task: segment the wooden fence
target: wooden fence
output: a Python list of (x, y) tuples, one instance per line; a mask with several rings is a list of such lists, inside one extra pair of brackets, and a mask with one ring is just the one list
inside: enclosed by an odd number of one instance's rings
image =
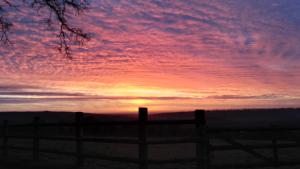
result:
[[(79, 112), (75, 114), (75, 123), (41, 123), (39, 118), (35, 117), (32, 123), (28, 124), (9, 124), (7, 120), (3, 120), (2, 131), (2, 143), (1, 147), (3, 156), (6, 157), (9, 155), (9, 149), (23, 150), (32, 152), (32, 159), (39, 162), (40, 153), (50, 153), (62, 155), (72, 156), (76, 157), (76, 166), (83, 166), (85, 159), (97, 159), (129, 163), (134, 163), (138, 165), (140, 169), (148, 169), (149, 164), (183, 163), (195, 163), (197, 169), (220, 168), (240, 168), (271, 167), (300, 165), (299, 161), (280, 161), (278, 154), (278, 148), (289, 148), (300, 147), (300, 143), (295, 140), (295, 142), (283, 143), (278, 142), (279, 138), (270, 138), (272, 144), (256, 145), (246, 145), (241, 143), (232, 138), (225, 135), (226, 132), (234, 132), (238, 133), (245, 132), (267, 132), (290, 131), (300, 131), (298, 128), (212, 128), (208, 128), (206, 124), (205, 110), (196, 110), (194, 120), (148, 120), (148, 112), (147, 108), (139, 108), (138, 120), (132, 121), (107, 121), (92, 123), (87, 123), (83, 122), (83, 113)], [(192, 143), (196, 144), (196, 151), (195, 158), (174, 159), (166, 160), (152, 160), (148, 158), (148, 151), (149, 145), (166, 144), (181, 144), (184, 143)], [(83, 147), (84, 142), (110, 143), (134, 144), (138, 145), (138, 158), (120, 157), (101, 155), (86, 154)], [(137, 138), (113, 138), (85, 137), (82, 132), (83, 126), (119, 126), (117, 125), (128, 126), (138, 126), (138, 134)], [(147, 137), (147, 126), (152, 125), (194, 125), (196, 133), (193, 137), (154, 139)], [(218, 151), (237, 150), (241, 150), (258, 158), (264, 161), (263, 163), (247, 164), (237, 164), (215, 165), (211, 164), (210, 153), (214, 151)], [(40, 148), (40, 140), (65, 141), (76, 142), (76, 147), (74, 152), (67, 152)], [(56, 127), (61, 126), (74, 127), (76, 134), (72, 137), (40, 136), (40, 129), (43, 127)], [(32, 135), (28, 136), (19, 136), (8, 133), (8, 127), (33, 127)], [(9, 143), (10, 139), (27, 139), (32, 140), (32, 147), (25, 147), (10, 145)], [(272, 157), (268, 157), (257, 152), (257, 149), (272, 149)], [(230, 144), (228, 145), (212, 145), (210, 142), (211, 139), (220, 139)]]

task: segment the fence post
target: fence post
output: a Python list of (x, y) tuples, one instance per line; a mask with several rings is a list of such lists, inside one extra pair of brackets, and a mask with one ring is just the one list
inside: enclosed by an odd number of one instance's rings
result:
[(138, 135), (139, 139), (139, 169), (148, 169), (147, 159), (148, 153), (146, 139), (147, 136), (146, 127), (147, 124), (146, 124), (148, 117), (148, 109), (146, 108), (139, 108), (139, 114), (138, 116), (139, 124), (138, 128), (139, 127)]
[(272, 141), (273, 149), (273, 153), (274, 163), (274, 167), (278, 167), (279, 158), (278, 155), (278, 151), (277, 140), (274, 138)]
[(206, 124), (205, 111), (203, 110), (196, 110), (195, 112), (196, 130), (197, 137), (196, 148), (196, 157), (197, 161), (196, 163), (197, 167), (195, 168), (200, 169), (208, 169), (209, 167), (209, 138), (207, 137)]
[(39, 161), (39, 122), (40, 118), (38, 117), (34, 117), (33, 124), (33, 160), (35, 161)]
[(77, 161), (76, 163), (78, 168), (82, 167), (84, 163), (83, 155), (82, 152), (83, 154), (82, 150), (83, 148), (82, 141), (82, 130), (81, 126), (83, 114), (82, 112), (76, 112), (75, 115), (75, 130), (76, 146), (76, 151)]
[(7, 127), (8, 121), (6, 120), (3, 121), (2, 132), (2, 152), (4, 157), (8, 155), (8, 147), (7, 142), (8, 144), (7, 131)]

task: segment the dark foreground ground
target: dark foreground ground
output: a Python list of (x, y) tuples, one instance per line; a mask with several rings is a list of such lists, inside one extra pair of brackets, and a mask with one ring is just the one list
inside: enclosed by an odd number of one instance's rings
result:
[[(255, 128), (259, 127), (268, 128), (276, 128), (285, 127), (300, 128), (300, 113), (299, 109), (258, 109), (254, 110), (243, 110), (211, 111), (207, 112), (207, 120), (209, 128), (219, 127), (220, 128)], [(8, 156), (4, 158), (0, 156), (0, 168), (7, 169), (70, 169), (76, 168), (75, 164), (76, 158), (62, 155), (56, 155), (45, 153), (40, 153), (40, 162), (32, 162), (32, 152), (27, 152), (20, 150), (10, 150)], [(259, 131), (254, 134), (250, 132), (229, 133), (225, 133), (225, 135), (244, 145), (259, 145), (272, 144), (271, 138), (276, 137), (280, 138), (279, 143), (286, 144), (298, 144), (300, 140), (300, 132), (296, 131), (264, 132)], [(159, 160), (166, 159), (170, 159), (174, 160), (182, 158), (191, 158), (195, 157), (196, 151), (196, 147), (194, 143), (186, 143), (182, 144), (154, 145), (149, 145), (149, 159)], [(11, 112), (9, 113), (0, 113), (0, 120), (8, 119), (10, 124), (25, 123), (31, 122), (33, 117), (37, 115), (41, 117), (41, 122), (74, 122), (74, 113), (44, 112)], [(86, 153), (113, 156), (138, 158), (138, 146), (136, 145), (105, 143), (92, 143), (88, 142), (83, 145)], [(262, 163), (264, 161), (242, 150), (215, 151), (210, 152), (211, 164), (218, 165), (233, 163), (237, 164), (244, 163)], [(121, 126), (113, 127), (87, 127), (83, 129), (84, 135), (88, 137), (115, 138), (134, 138), (137, 134), (137, 127), (131, 127)], [(181, 126), (156, 126), (148, 128), (147, 133), (150, 139), (163, 138), (176, 138), (193, 136), (194, 132), (194, 126), (185, 125)], [(136, 164), (86, 159), (83, 169), (138, 169)], [(71, 152), (75, 150), (76, 146), (74, 142), (64, 141), (46, 141), (40, 140), (40, 147), (54, 150)], [(101, 115), (87, 114), (83, 117), (85, 122), (98, 122), (112, 120), (131, 120), (137, 117), (133, 115)], [(74, 128), (70, 127), (48, 127), (41, 130), (41, 135), (57, 137), (63, 137), (74, 136)], [(300, 146), (296, 147), (279, 149), (278, 152), (280, 160), (291, 161), (300, 161)], [(193, 112), (186, 112), (182, 113), (172, 113), (151, 115), (150, 119), (155, 120), (168, 119), (166, 120), (187, 119), (193, 119)], [(196, 163), (179, 163), (177, 164), (150, 165), (148, 169), (196, 169)], [(32, 147), (32, 140), (28, 139), (9, 139), (9, 145), (15, 145), (25, 147)], [(33, 130), (29, 128), (23, 127), (21, 128), (8, 130), (15, 135), (29, 135)], [(273, 148), (270, 149), (260, 149), (255, 151), (265, 156), (273, 158)], [(223, 140), (211, 137), (210, 143), (217, 146), (230, 145)], [(277, 168), (281, 169), (298, 169), (300, 166), (287, 166)]]

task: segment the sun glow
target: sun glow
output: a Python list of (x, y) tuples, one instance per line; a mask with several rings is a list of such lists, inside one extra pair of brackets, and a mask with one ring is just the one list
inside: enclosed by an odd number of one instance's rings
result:
[(146, 105), (151, 103), (151, 101), (146, 99), (134, 99), (129, 102), (135, 106), (139, 106), (139, 107), (143, 106), (147, 106)]

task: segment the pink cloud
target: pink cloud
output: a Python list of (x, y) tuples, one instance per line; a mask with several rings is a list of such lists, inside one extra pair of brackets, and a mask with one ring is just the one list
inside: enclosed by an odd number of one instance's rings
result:
[[(298, 46), (300, 42), (299, 25), (299, 18), (295, 17), (300, 15), (297, 8), (298, 2), (267, 1), (259, 2), (239, 1), (139, 1), (121, 0), (123, 1), (92, 1), (90, 10), (73, 23), (93, 33), (93, 39), (85, 46), (74, 48), (74, 60), (68, 60), (61, 57), (55, 50), (50, 50), (55, 46), (56, 40), (51, 31), (44, 32), (45, 28), (39, 24), (41, 20), (37, 17), (29, 17), (30, 13), (26, 10), (22, 12), (14, 31), (11, 36), (15, 44), (11, 47), (1, 47), (0, 56), (0, 79), (6, 79), (4, 83), (25, 83), (30, 82), (37, 85), (54, 86), (58, 88), (69, 86), (72, 93), (72, 86), (80, 86), (83, 82), (103, 84), (109, 87), (124, 84), (146, 88), (156, 87), (160, 90), (171, 89), (178, 91), (187, 90), (192, 91), (186, 93), (187, 97), (198, 91), (214, 91), (217, 96), (248, 96), (252, 94), (256, 96), (263, 96), (271, 94), (282, 95), (295, 98), (300, 96), (300, 75), (299, 57), (300, 51)], [(271, 105), (276, 103), (269, 100), (266, 104)], [(190, 102), (190, 106), (196, 104)]]

